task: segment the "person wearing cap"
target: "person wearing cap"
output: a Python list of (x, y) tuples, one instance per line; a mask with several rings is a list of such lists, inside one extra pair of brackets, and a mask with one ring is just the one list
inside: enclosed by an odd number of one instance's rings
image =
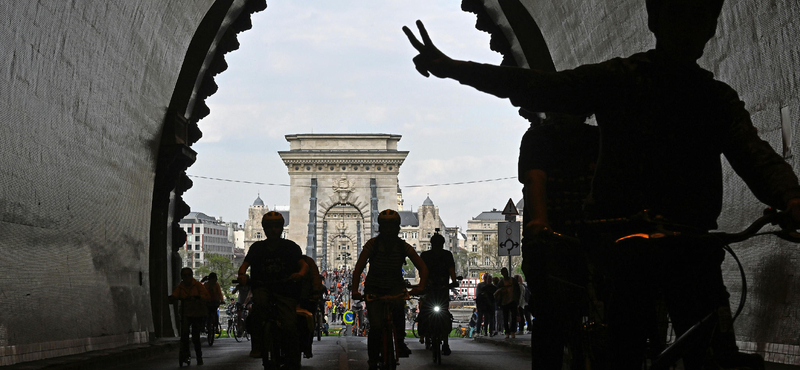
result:
[(285, 220), (279, 212), (271, 211), (262, 216), (262, 225), (267, 239), (253, 243), (238, 271), (239, 284), (247, 284), (248, 279), (246, 274), (249, 267), (251, 279), (257, 283), (251, 290), (253, 298), (253, 308), (248, 318), (248, 330), (252, 337), (252, 346), (251, 357), (262, 357), (263, 336), (260, 328), (267, 319), (263, 311), (271, 297), (277, 305), (277, 319), (279, 323), (279, 333), (270, 333), (277, 338), (279, 334), (286, 353), (287, 360), (285, 369), (300, 369), (299, 337), (296, 329), (296, 310), (301, 289), (298, 281), (304, 277), (309, 268), (304, 259), (300, 248), (295, 242), (281, 238)]
[[(420, 300), (420, 318), (419, 325), (422, 336), (428, 337), (430, 333), (427, 333), (429, 320), (435, 315), (442, 314), (447, 320), (447, 334), (452, 330), (449, 313), (450, 287), (451, 282), (457, 284), (457, 278), (455, 272), (455, 263), (452, 253), (444, 249), (445, 238), (439, 233), (438, 228), (436, 233), (430, 238), (431, 250), (421, 252), (420, 257), (428, 268), (429, 275), (425, 294)], [(448, 356), (451, 352), (449, 345), (448, 334), (443, 335), (442, 354)], [(439, 311), (433, 313), (434, 307), (439, 307)]]
[[(354, 300), (361, 300), (362, 296), (358, 289), (360, 285), (361, 274), (369, 262), (370, 267), (365, 280), (364, 293), (381, 296), (386, 295), (396, 295), (406, 291), (406, 284), (402, 274), (403, 268), (407, 257), (420, 272), (420, 281), (418, 286), (413, 288), (410, 293), (417, 294), (423, 292), (427, 281), (428, 270), (424, 262), (412, 247), (398, 236), (400, 229), (400, 215), (394, 210), (388, 209), (381, 212), (378, 217), (379, 235), (367, 241), (364, 246), (352, 274), (351, 293)], [(383, 304), (379, 302), (375, 304), (367, 302), (367, 315), (370, 325), (370, 333), (368, 337), (368, 343), (369, 369), (376, 369), (378, 361), (381, 343), (381, 334), (388, 324), (384, 321), (385, 313)], [(403, 314), (405, 302), (397, 299), (391, 306), (394, 323), (399, 338), (404, 338), (405, 334), (404, 316)], [(398, 345), (399, 351), (398, 356), (406, 357), (411, 353), (403, 341)]]
[[(209, 313), (207, 317), (208, 320), (213, 323), (219, 321), (219, 318), (217, 309), (224, 301), (224, 296), (221, 290), (221, 288), (218, 282), (218, 277), (215, 272), (211, 272), (208, 276), (208, 280), (202, 284), (206, 288), (210, 296), (207, 309)], [(215, 332), (217, 329), (216, 325), (214, 325)], [(213, 335), (217, 333), (209, 333), (209, 335)]]

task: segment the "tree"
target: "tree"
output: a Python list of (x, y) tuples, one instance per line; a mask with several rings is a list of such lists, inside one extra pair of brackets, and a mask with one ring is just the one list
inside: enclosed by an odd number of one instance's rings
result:
[(212, 272), (217, 273), (219, 286), (228, 301), (231, 297), (230, 289), (232, 285), (232, 281), (236, 278), (238, 272), (229, 256), (213, 254), (206, 254), (206, 260), (204, 265), (196, 269), (196, 273), (201, 276), (206, 276)]
[(416, 268), (411, 261), (410, 261), (407, 257), (403, 266), (403, 270), (405, 271), (404, 278), (416, 278)]

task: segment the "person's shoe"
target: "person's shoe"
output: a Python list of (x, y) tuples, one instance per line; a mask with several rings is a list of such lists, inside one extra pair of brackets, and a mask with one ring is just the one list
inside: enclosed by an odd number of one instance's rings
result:
[(451, 350), (449, 346), (450, 345), (444, 345), (442, 349), (442, 355), (447, 356), (449, 356), (451, 354)]
[(509, 334), (505, 334), (505, 338), (508, 339), (509, 339)]
[(511, 338), (514, 339), (515, 339), (516, 335), (516, 333), (511, 333)]
[(308, 350), (303, 352), (303, 357), (309, 359), (313, 357), (313, 352), (312, 354), (311, 350)]
[(420, 343), (423, 344), (425, 343), (425, 339), (424, 337), (420, 337), (419, 340)]
[(249, 355), (252, 358), (260, 358), (262, 357), (260, 352), (258, 351), (251, 351)]
[(198, 357), (196, 362), (197, 362), (198, 367), (199, 365), (203, 365), (204, 363), (202, 357)]
[(412, 352), (411, 351), (407, 346), (405, 343), (400, 343), (400, 345), (398, 347), (398, 357), (409, 357)]

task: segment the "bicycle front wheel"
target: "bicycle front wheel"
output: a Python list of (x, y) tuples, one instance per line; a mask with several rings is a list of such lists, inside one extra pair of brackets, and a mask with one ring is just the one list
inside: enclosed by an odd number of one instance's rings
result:
[(214, 326), (215, 326), (210, 320), (206, 326), (207, 343), (208, 341), (209, 346), (213, 346), (213, 344), (215, 339)]
[(415, 338), (419, 338), (419, 336), (417, 332), (417, 329), (418, 321), (415, 320), (412, 325), (412, 333)]
[(222, 330), (221, 323), (217, 322), (216, 325), (216, 338), (221, 338), (222, 334)]
[(237, 342), (241, 342), (242, 339), (241, 334), (238, 329), (238, 325), (237, 325), (234, 320), (233, 322), (229, 324), (228, 331), (229, 336), (234, 338)]

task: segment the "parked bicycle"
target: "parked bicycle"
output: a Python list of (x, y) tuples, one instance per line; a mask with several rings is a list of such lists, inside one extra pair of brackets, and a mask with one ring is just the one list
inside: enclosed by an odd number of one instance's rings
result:
[(234, 338), (237, 342), (241, 342), (243, 339), (250, 340), (250, 337), (246, 327), (245, 321), (249, 312), (248, 307), (240, 307), (238, 303), (231, 311), (228, 321), (228, 332), (229, 336)]

